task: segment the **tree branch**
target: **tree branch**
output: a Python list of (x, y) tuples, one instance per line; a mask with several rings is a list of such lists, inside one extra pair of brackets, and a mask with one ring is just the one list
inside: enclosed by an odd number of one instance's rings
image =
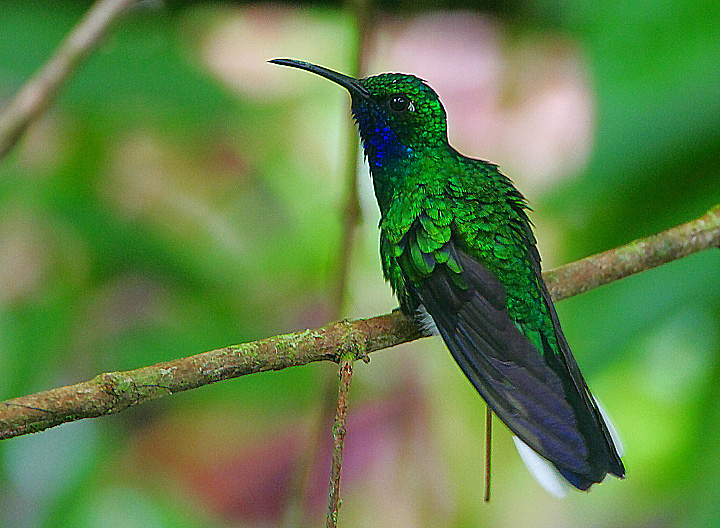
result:
[(553, 300), (558, 301), (583, 293), (597, 287), (687, 256), (707, 248), (720, 247), (720, 205), (716, 205), (700, 218), (680, 225), (657, 234), (636, 240), (618, 248), (606, 251), (557, 268), (543, 274)]
[[(89, 381), (0, 402), (0, 439), (36, 432), (67, 422), (114, 413), (162, 396), (195, 388), (222, 380), (263, 371), (277, 370), (324, 360), (339, 362), (344, 353), (362, 355), (417, 339), (422, 336), (414, 321), (395, 310), (389, 314), (364, 319), (337, 322), (318, 329), (277, 336), (249, 343), (226, 347), (192, 356), (129, 371), (100, 374)], [(716, 206), (702, 217), (660, 233), (561, 267), (543, 274), (554, 299), (560, 300), (639, 272), (711, 247), (720, 247), (720, 206)]]
[(19, 140), (27, 128), (51, 103), (57, 96), (64, 83), (75, 71), (81, 62), (91, 53), (106, 34), (110, 26), (130, 7), (138, 0), (98, 0), (66, 38), (49, 61), (25, 84), (11, 101), (5, 106), (0, 114), (0, 161), (6, 156)]

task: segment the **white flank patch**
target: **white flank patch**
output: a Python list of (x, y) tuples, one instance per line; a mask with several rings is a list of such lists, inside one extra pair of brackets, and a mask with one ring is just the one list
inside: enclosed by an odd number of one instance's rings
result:
[(567, 495), (570, 485), (566, 480), (549, 461), (539, 455), (526, 444), (516, 436), (513, 436), (513, 440), (519, 453), (521, 458), (532, 475), (544, 489), (553, 495), (559, 498), (563, 498)]
[(416, 312), (416, 318), (418, 323), (426, 334), (433, 335), (439, 335), (439, 331), (432, 317), (428, 312), (423, 305), (420, 305)]

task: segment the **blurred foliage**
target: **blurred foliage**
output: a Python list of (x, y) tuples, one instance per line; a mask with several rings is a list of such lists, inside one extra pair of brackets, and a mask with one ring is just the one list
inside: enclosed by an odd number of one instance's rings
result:
[[(123, 22), (67, 86), (58, 102), (0, 168), (0, 397), (7, 398), (85, 379), (103, 371), (126, 369), (327, 322), (339, 240), (346, 96), (333, 86), (286, 72), (269, 74), (262, 60), (287, 54), (343, 69), (355, 48), (352, 18), (332, 1), (270, 11), (221, 2), (179, 2), (162, 9), (149, 2)], [(349, 427), (341, 516), (342, 526), (718, 526), (720, 452), (714, 440), (720, 433), (720, 265), (718, 252), (706, 252), (563, 302), (559, 307), (566, 332), (593, 389), (616, 420), (625, 441), (628, 477), (558, 502), (539, 489), (521, 466), (505, 432), (496, 427), (495, 496), (490, 506), (481, 505), (483, 405), (437, 342), (427, 342), (382, 353), (357, 371)], [(0, 443), (0, 526), (271, 526), (280, 524), (305, 463), (310, 465), (305, 501), (309, 525), (318, 525), (324, 507), (329, 427), (320, 428), (326, 396), (319, 381), (332, 365), (315, 365), (223, 383), (128, 411), (119, 416), (81, 422)], [(699, 216), (720, 199), (720, 4), (717, 0), (583, 1), (528, 0), (521, 2), (432, 2), (433, 9), (472, 8), (500, 15), (509, 47), (516, 36), (559, 35), (579, 46), (589, 75), (596, 120), (591, 157), (582, 172), (549, 188), (533, 204), (541, 242), (548, 226), (556, 246), (542, 245), (548, 261), (559, 263), (612, 247)], [(0, 98), (8, 99), (46, 59), (90, 3), (4, 0), (0, 15)], [(346, 315), (377, 314), (394, 306), (378, 269), (374, 205), (366, 200), (366, 220), (353, 257)], [(213, 36), (232, 18), (249, 36), (271, 34), (256, 50), (248, 37), (235, 83), (217, 73)], [(417, 2), (378, 3), (398, 25), (418, 12)]]

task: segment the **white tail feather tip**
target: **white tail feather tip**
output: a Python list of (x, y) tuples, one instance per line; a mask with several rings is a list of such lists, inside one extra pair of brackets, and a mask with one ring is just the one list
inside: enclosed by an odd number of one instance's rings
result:
[(559, 498), (563, 498), (567, 495), (570, 485), (551, 463), (539, 455), (526, 444), (516, 436), (513, 436), (513, 440), (519, 453), (521, 458), (532, 475), (544, 489), (553, 495)]

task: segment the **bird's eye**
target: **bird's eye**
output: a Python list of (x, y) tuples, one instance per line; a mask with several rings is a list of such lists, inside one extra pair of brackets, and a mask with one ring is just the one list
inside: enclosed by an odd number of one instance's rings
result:
[(413, 104), (409, 97), (403, 94), (392, 95), (388, 101), (389, 108), (394, 112), (401, 112), (413, 109)]

